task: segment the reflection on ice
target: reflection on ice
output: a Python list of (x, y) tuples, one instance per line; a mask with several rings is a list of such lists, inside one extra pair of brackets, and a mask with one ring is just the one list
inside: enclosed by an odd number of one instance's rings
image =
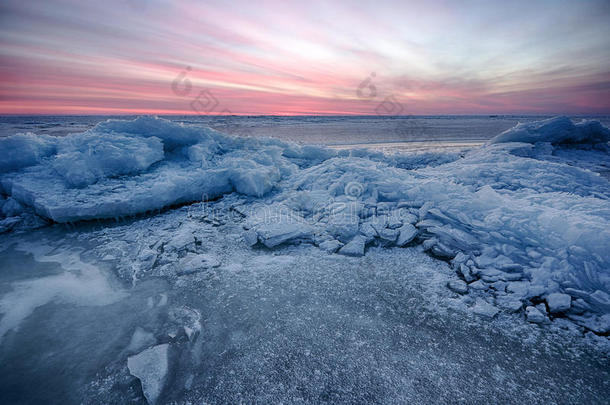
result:
[(89, 270), (79, 274), (66, 272), (60, 275), (38, 278), (33, 280), (16, 282), (12, 284), (13, 291), (6, 294), (0, 299), (0, 314), (4, 314), (0, 322), (0, 338), (8, 331), (17, 328), (22, 320), (29, 316), (36, 308), (54, 301), (77, 305), (94, 306), (105, 305), (115, 302), (125, 295), (120, 292), (115, 291), (108, 283), (107, 279), (97, 270)]
[(37, 260), (44, 262), (55, 262), (61, 264), (65, 271), (57, 275), (46, 276), (14, 282), (10, 284), (11, 291), (3, 295), (0, 299), (0, 312), (3, 316), (0, 320), (0, 339), (10, 330), (18, 328), (19, 324), (37, 308), (51, 302), (57, 302), (85, 306), (96, 306), (107, 305), (117, 301), (124, 297), (126, 293), (117, 289), (116, 286), (111, 286), (106, 276), (96, 266), (88, 264), (80, 260), (78, 251), (70, 251), (62, 254), (46, 255), (38, 255)]

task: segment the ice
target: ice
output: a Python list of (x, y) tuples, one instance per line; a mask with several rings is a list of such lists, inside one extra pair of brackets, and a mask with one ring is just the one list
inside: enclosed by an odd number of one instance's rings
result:
[(381, 240), (385, 242), (391, 243), (395, 242), (397, 238), (399, 233), (397, 230), (388, 228), (378, 229), (378, 233), (380, 240)]
[(20, 217), (9, 217), (2, 220), (0, 220), (0, 233), (3, 233), (8, 232), (13, 229), (16, 225), (22, 222), (22, 218)]
[(344, 245), (340, 242), (336, 240), (328, 240), (319, 244), (320, 249), (321, 249), (329, 253), (334, 253), (340, 248)]
[(571, 296), (567, 294), (557, 293), (553, 293), (548, 295), (546, 299), (549, 309), (550, 313), (558, 313), (567, 311), (571, 305)]
[(256, 231), (252, 229), (249, 230), (244, 232), (242, 236), (244, 240), (248, 246), (253, 246), (258, 243), (258, 235)]
[[(71, 222), (88, 219), (121, 217), (158, 209), (171, 205), (214, 198), (233, 191), (259, 197), (269, 192), (283, 175), (291, 173), (296, 166), (281, 155), (282, 147), (288, 148), (284, 143), (274, 140), (252, 140), (230, 137), (209, 129), (184, 126), (160, 118), (142, 117), (132, 121), (112, 121), (104, 122), (83, 134), (70, 135), (63, 138), (47, 137), (39, 139), (32, 135), (18, 135), (1, 139), (5, 147), (2, 152), (2, 171), (7, 172), (0, 180), (5, 193), (30, 206), (40, 215), (58, 222)], [(26, 149), (21, 161), (15, 161), (11, 149)], [(17, 172), (13, 171), (26, 166), (30, 168)], [(291, 149), (300, 150), (295, 144)]]
[(201, 143), (206, 144), (216, 144), (214, 138), (217, 133), (215, 131), (206, 128), (202, 129), (188, 126), (155, 117), (146, 116), (131, 120), (109, 120), (100, 123), (87, 133), (93, 133), (124, 134), (136, 137), (154, 137), (162, 140), (164, 147), (166, 151), (173, 151), (185, 146), (189, 146)]
[[(211, 129), (178, 124), (160, 118), (144, 117), (129, 121), (106, 121), (82, 134), (69, 135), (61, 139), (20, 135), (2, 140), (12, 149), (23, 146), (29, 151), (20, 162), (2, 152), (3, 171), (0, 180), (8, 206), (4, 215), (16, 215), (13, 200), (26, 210), (57, 222), (128, 216), (182, 204), (212, 200), (235, 192), (245, 197), (240, 213), (245, 217), (243, 239), (247, 245), (280, 250), (282, 245), (310, 243), (325, 251), (354, 256), (364, 255), (366, 246), (398, 247), (420, 245), (428, 254), (450, 263), (457, 276), (468, 283), (467, 294), (494, 302), (503, 310), (526, 316), (522, 308), (563, 295), (561, 303), (552, 309), (565, 308), (566, 296), (580, 304), (561, 310), (580, 326), (600, 325), (599, 319), (610, 312), (610, 205), (610, 183), (601, 173), (607, 171), (609, 130), (594, 120), (575, 123), (564, 117), (522, 124), (500, 134), (485, 145), (459, 154), (435, 152), (422, 157), (407, 153), (386, 154), (364, 149), (333, 149), (315, 146), (303, 146), (268, 138), (227, 136)], [(184, 250), (193, 251), (193, 230), (179, 231), (165, 245), (183, 260)], [(181, 249), (176, 245), (187, 237), (191, 248)], [(183, 263), (190, 273), (196, 263)]]
[(266, 194), (271, 190), (281, 177), (279, 169), (273, 166), (265, 166), (251, 160), (236, 158), (227, 160), (226, 166), (231, 168), (230, 181), (237, 192), (242, 194), (260, 197)]
[[(239, 230), (245, 223), (241, 216), (232, 221), (222, 215), (235, 205), (243, 208), (254, 200), (234, 194), (207, 205), (222, 225), (215, 226), (198, 216), (200, 204), (119, 223), (72, 226), (67, 236), (56, 230), (64, 226), (49, 227), (31, 235), (32, 243), (55, 234), (53, 248), (74, 246), (76, 238), (90, 245), (89, 258), (114, 257), (110, 263), (118, 269), (136, 263), (140, 254), (148, 260), (150, 250), (155, 251), (160, 263), (177, 253), (176, 261), (193, 254), (216, 255), (223, 265), (204, 272), (160, 278), (156, 274), (159, 266), (129, 289), (129, 298), (115, 305), (95, 308), (49, 305), (21, 325), (19, 333), (2, 341), (2, 363), (16, 373), (5, 373), (1, 383), (5, 388), (13, 383), (27, 393), (26, 400), (39, 392), (43, 402), (52, 389), (78, 393), (78, 398), (61, 403), (146, 403), (137, 379), (128, 374), (127, 357), (156, 345), (170, 343), (167, 378), (157, 402), (228, 403), (277, 403), (288, 398), (303, 402), (324, 400), (327, 392), (325, 382), (335, 374), (333, 398), (340, 402), (415, 402), (432, 396), (439, 401), (478, 393), (481, 403), (492, 393), (503, 402), (516, 398), (535, 403), (541, 398), (561, 399), (563, 394), (575, 402), (593, 402), (607, 392), (597, 384), (608, 374), (595, 358), (574, 354), (569, 338), (557, 345), (565, 332), (550, 333), (525, 324), (524, 311), (488, 318), (446, 311), (447, 298), (456, 298), (465, 312), (479, 296), (492, 303), (488, 292), (472, 291), (458, 298), (445, 287), (448, 280), (456, 280), (449, 263), (426, 256), (417, 245), (405, 249), (370, 247), (364, 257), (347, 258), (322, 252), (315, 245), (279, 246), (269, 250), (260, 243), (254, 250), (239, 242)], [(174, 233), (186, 234), (192, 231), (197, 242), (192, 253), (190, 242), (166, 253), (164, 246)], [(453, 381), (449, 393), (442, 384), (413, 392), (407, 380), (439, 381), (439, 369), (444, 381)], [(138, 327), (153, 335), (156, 341), (148, 340), (132, 352), (125, 350)], [(500, 368), (492, 367), (493, 375), (504, 374), (502, 387), (489, 386), (488, 364), (498, 364)], [(389, 361), (381, 374), (374, 366), (381, 359), (399, 359), (399, 365)], [(51, 385), (32, 385), (41, 370)], [(591, 326), (601, 331), (603, 318), (590, 318)], [(299, 389), (303, 376), (313, 380)], [(11, 252), (2, 258), (4, 264), (11, 259)], [(535, 382), (526, 373), (533, 368)], [(455, 256), (464, 264), (471, 260)], [(551, 391), (537, 387), (556, 387)]]
[(366, 242), (366, 238), (360, 235), (355, 237), (339, 250), (340, 254), (348, 256), (363, 256)]
[(178, 274), (188, 274), (197, 272), (206, 269), (211, 268), (218, 267), (222, 264), (220, 262), (215, 256), (207, 254), (195, 254), (191, 253), (186, 256), (180, 260), (179, 265), (180, 269)]
[(4, 215), (8, 217), (20, 215), (23, 211), (23, 208), (21, 204), (16, 200), (13, 198), (8, 198), (4, 203), (2, 206), (1, 210)]
[(366, 222), (360, 225), (360, 232), (366, 239), (366, 243), (369, 243), (374, 241), (378, 236), (378, 234), (376, 230), (370, 222)]
[(256, 210), (249, 219), (249, 230), (245, 233), (247, 238), (251, 238), (252, 243), (254, 238), (252, 231), (256, 233), (257, 240), (267, 247), (272, 248), (281, 244), (291, 241), (295, 243), (306, 241), (313, 242), (314, 228), (309, 224), (296, 212), (284, 205), (280, 204), (264, 206)]
[(56, 139), (48, 136), (40, 136), (30, 133), (25, 134), (19, 134), (8, 137), (0, 138), (0, 174), (20, 169), (40, 163), (42, 159), (55, 153), (56, 145)]
[(143, 351), (136, 355), (130, 356), (127, 361), (127, 365), (130, 373), (141, 381), (142, 389), (145, 397), (150, 405), (155, 405), (161, 394), (165, 385), (169, 368), (169, 344), (162, 344)]
[(523, 306), (523, 304), (520, 300), (513, 297), (505, 296), (499, 296), (496, 300), (496, 304), (508, 312), (516, 312), (520, 310)]
[(544, 314), (537, 308), (533, 306), (528, 306), (526, 309), (526, 316), (528, 321), (534, 323), (542, 323), (546, 321), (546, 318)]
[(28, 280), (18, 281), (11, 284), (11, 290), (0, 298), (0, 313), (4, 315), (0, 321), (0, 341), (7, 332), (18, 329), (21, 322), (33, 313), (37, 308), (52, 302), (86, 306), (103, 306), (116, 302), (125, 296), (124, 292), (113, 287), (99, 268), (81, 261), (78, 251), (59, 255), (46, 255), (38, 260), (45, 261), (61, 262), (66, 271), (59, 274)]
[(292, 240), (310, 239), (314, 236), (311, 228), (305, 224), (293, 223), (270, 223), (260, 225), (257, 229), (258, 238), (266, 247), (271, 248)]
[(460, 280), (451, 280), (448, 284), (448, 288), (457, 293), (462, 294), (466, 294), (468, 291), (468, 286), (464, 281)]
[(142, 350), (147, 347), (154, 345), (156, 341), (153, 334), (138, 326), (135, 330), (133, 334), (130, 342), (126, 350), (129, 352), (136, 353)]
[(473, 308), (473, 312), (478, 315), (484, 317), (488, 318), (492, 318), (498, 314), (499, 310), (493, 305), (480, 298), (477, 299), (474, 307)]
[(338, 203), (336, 204), (331, 204), (327, 209), (328, 213), (327, 220), (326, 229), (328, 233), (340, 241), (345, 243), (352, 239), (359, 232), (359, 212), (361, 208), (359, 204), (355, 203)]
[(184, 227), (181, 227), (173, 232), (169, 241), (163, 245), (165, 251), (172, 252), (179, 252), (187, 250), (193, 250), (196, 242), (196, 239), (194, 235), (194, 229), (185, 225)]
[(185, 306), (173, 308), (169, 311), (169, 317), (172, 322), (181, 327), (189, 340), (194, 340), (201, 331), (201, 315), (198, 310)]
[(101, 138), (98, 133), (88, 133), (74, 136), (59, 140), (57, 154), (51, 162), (52, 167), (59, 175), (63, 177), (68, 185), (74, 187), (84, 187), (108, 177), (140, 173), (164, 158), (163, 145), (160, 139), (153, 137), (144, 138), (113, 134), (107, 134)]
[(510, 129), (491, 139), (489, 143), (523, 142), (528, 143), (546, 142), (554, 144), (571, 143), (605, 144), (610, 140), (610, 130), (604, 127), (597, 121), (583, 121), (575, 124), (567, 117), (557, 117), (531, 123), (520, 124)]

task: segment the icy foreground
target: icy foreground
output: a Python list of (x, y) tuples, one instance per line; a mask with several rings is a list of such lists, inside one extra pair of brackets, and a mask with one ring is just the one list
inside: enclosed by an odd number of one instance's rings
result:
[[(236, 208), (246, 219), (242, 238), (249, 245), (272, 249), (279, 245), (310, 243), (327, 252), (362, 257), (370, 245), (397, 246), (420, 244), (432, 255), (449, 261), (460, 279), (448, 286), (453, 292), (475, 300), (472, 309), (478, 315), (493, 318), (500, 311), (521, 313), (529, 322), (545, 324), (556, 318), (566, 318), (602, 336), (610, 331), (610, 183), (600, 172), (608, 172), (610, 131), (597, 122), (572, 123), (568, 118), (555, 118), (516, 127), (497, 136), (486, 145), (461, 155), (444, 153), (388, 155), (366, 150), (337, 151), (323, 147), (301, 146), (270, 139), (231, 137), (212, 130), (180, 125), (162, 119), (146, 117), (130, 121), (107, 121), (84, 133), (61, 138), (23, 134), (0, 140), (0, 182), (3, 195), (1, 228), (6, 231), (42, 225), (45, 221), (66, 222), (127, 216), (156, 210), (175, 205), (212, 199), (234, 192), (247, 196), (247, 203)], [(186, 258), (183, 266), (198, 266), (199, 257)], [(143, 262), (155, 252), (141, 252)]]

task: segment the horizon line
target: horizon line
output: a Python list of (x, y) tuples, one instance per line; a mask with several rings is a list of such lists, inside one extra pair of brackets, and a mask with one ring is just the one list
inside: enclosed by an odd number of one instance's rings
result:
[(249, 114), (245, 113), (229, 114), (201, 114), (193, 113), (189, 114), (171, 113), (147, 113), (143, 112), (137, 113), (98, 113), (90, 114), (68, 113), (57, 114), (41, 113), (4, 113), (0, 112), (0, 117), (58, 117), (62, 116), (66, 117), (71, 116), (75, 117), (116, 116), (122, 116), (126, 117), (137, 116), (158, 116), (162, 117), (166, 116), (195, 117), (368, 117), (375, 118), (422, 117), (455, 116), (459, 117), (472, 116), (498, 117), (513, 116), (529, 116), (533, 117), (556, 116), (585, 116), (589, 117), (610, 116), (610, 111), (605, 113), (561, 112), (545, 113), (464, 113), (442, 114), (412, 114), (390, 115), (351, 113), (338, 114), (334, 113), (302, 114)]

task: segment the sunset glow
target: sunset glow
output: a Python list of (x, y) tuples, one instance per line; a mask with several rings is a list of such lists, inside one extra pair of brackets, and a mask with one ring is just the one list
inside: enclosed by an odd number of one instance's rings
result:
[[(376, 114), (378, 105), (389, 96), (401, 104), (400, 114), (456, 114), (537, 113), (610, 114), (610, 5), (604, 1), (573, 2), (569, 1), (508, 2), (502, 6), (485, 2), (425, 2), (425, 8), (416, 2), (397, 1), (380, 7), (377, 2), (322, 2), (248, 1), (222, 2), (135, 0), (101, 2), (63, 1), (7, 1), (0, 4), (0, 114), (269, 114), (288, 115), (311, 114)], [(190, 91), (181, 80), (180, 92), (173, 91), (172, 84), (181, 72), (190, 84)], [(369, 77), (375, 89), (358, 92), (358, 87)], [(203, 93), (209, 104), (195, 99)]]

